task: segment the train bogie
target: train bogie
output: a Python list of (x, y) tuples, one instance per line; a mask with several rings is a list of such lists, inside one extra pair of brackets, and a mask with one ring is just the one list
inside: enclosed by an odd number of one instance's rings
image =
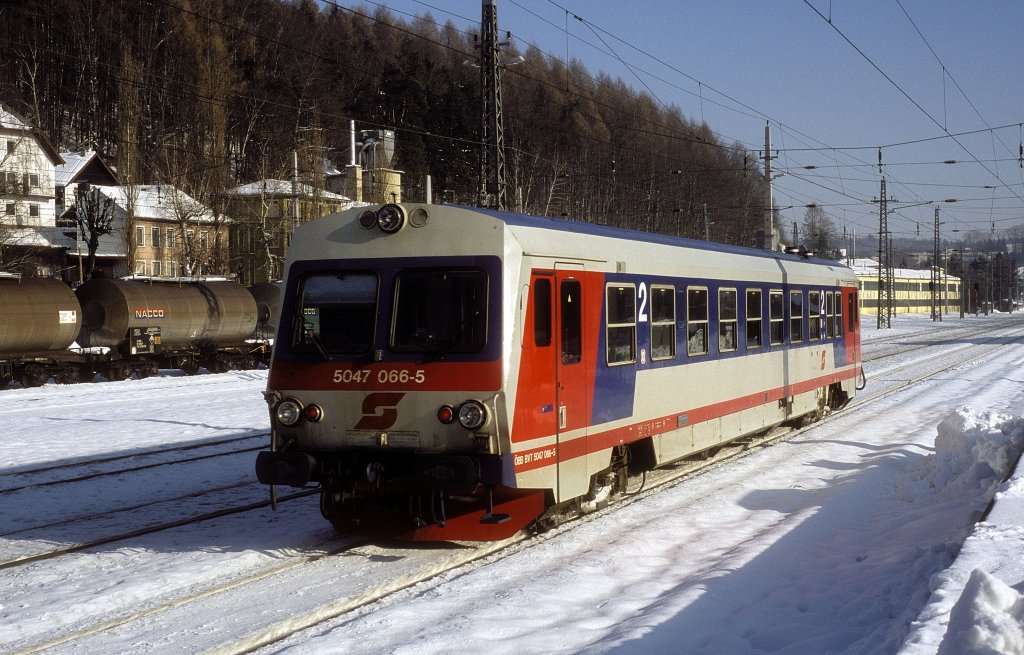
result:
[(536, 519), (539, 507), (592, 505), (627, 487), (631, 475), (783, 423), (818, 417), (851, 399), (860, 367), (855, 278), (849, 269), (832, 262), (487, 210), (408, 204), (353, 210), (310, 223), (297, 231), (290, 250), (267, 393), (273, 428), (271, 451), (259, 454), (256, 473), (265, 484), (322, 484), (322, 510), (334, 523), (353, 514), (364, 524), (389, 505), (403, 508), (408, 533), (415, 538), (501, 538)]

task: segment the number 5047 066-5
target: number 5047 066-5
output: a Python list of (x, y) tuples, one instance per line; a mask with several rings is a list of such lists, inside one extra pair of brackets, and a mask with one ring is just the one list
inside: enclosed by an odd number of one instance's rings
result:
[(333, 382), (338, 383), (366, 383), (375, 375), (376, 382), (380, 384), (407, 384), (411, 383), (420, 384), (424, 383), (426, 378), (425, 370), (411, 370), (383, 369), (375, 371), (366, 370), (336, 369), (333, 375)]

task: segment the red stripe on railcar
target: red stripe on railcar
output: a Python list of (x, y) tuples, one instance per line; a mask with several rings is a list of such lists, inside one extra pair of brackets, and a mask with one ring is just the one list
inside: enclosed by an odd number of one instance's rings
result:
[(719, 418), (780, 400), (789, 396), (809, 391), (848, 379), (854, 379), (860, 375), (859, 366), (794, 384), (727, 400), (669, 415), (641, 421), (609, 430), (588, 434), (584, 437), (518, 452), (514, 458), (516, 472), (524, 472), (563, 462), (648, 437)]

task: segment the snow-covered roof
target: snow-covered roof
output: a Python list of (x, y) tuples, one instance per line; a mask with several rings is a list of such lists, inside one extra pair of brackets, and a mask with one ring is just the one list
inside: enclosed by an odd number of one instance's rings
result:
[[(876, 260), (868, 258), (854, 259), (850, 265), (855, 274), (860, 277), (874, 277), (878, 275), (878, 264)], [(915, 269), (895, 268), (893, 271), (893, 277), (898, 278), (903, 278), (929, 280), (931, 279), (931, 273), (930, 269)]]
[[(31, 226), (10, 228), (6, 241), (6, 245), (28, 248), (55, 249), (66, 249), (71, 257), (80, 251), (85, 256), (88, 252), (88, 244), (84, 241), (76, 241), (74, 234), (77, 228), (71, 227), (52, 227)], [(104, 235), (100, 238), (98, 249), (96, 253), (98, 257), (123, 258), (127, 253), (122, 240), (118, 235)]]
[[(127, 210), (129, 190), (134, 190), (134, 217), (144, 219), (173, 222), (180, 221), (186, 211), (190, 222), (214, 222), (216, 218), (210, 209), (173, 185), (125, 185), (123, 186), (102, 186), (98, 187), (103, 195), (114, 200), (122, 209)], [(226, 220), (224, 216), (220, 220)]]
[(59, 187), (66, 187), (88, 164), (91, 159), (96, 155), (95, 151), (87, 151), (82, 153), (68, 152), (64, 152), (60, 153), (65, 164), (55, 166), (55, 185)]
[[(276, 179), (264, 179), (236, 187), (227, 191), (226, 195), (245, 196), (294, 196), (292, 181)], [(352, 202), (349, 198), (343, 195), (328, 191), (319, 189), (304, 183), (297, 183), (296, 190), (301, 197), (308, 198), (315, 197), (321, 199), (342, 202)]]
[(63, 228), (40, 226), (27, 226), (25, 227), (9, 227), (6, 236), (5, 245), (30, 248), (74, 248), (75, 241), (73, 237), (65, 236)]

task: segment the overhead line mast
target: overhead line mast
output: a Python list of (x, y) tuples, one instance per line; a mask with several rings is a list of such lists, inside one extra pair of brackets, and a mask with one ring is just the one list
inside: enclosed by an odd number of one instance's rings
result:
[(481, 94), (483, 111), (481, 141), (480, 185), (478, 206), (502, 210), (507, 210), (507, 187), (505, 179), (505, 165), (503, 145), (503, 123), (501, 97), (501, 65), (499, 61), (499, 54), (501, 47), (508, 45), (507, 41), (503, 43), (498, 41), (497, 30), (497, 11), (496, 0), (482, 0), (481, 42), (480, 48)]

